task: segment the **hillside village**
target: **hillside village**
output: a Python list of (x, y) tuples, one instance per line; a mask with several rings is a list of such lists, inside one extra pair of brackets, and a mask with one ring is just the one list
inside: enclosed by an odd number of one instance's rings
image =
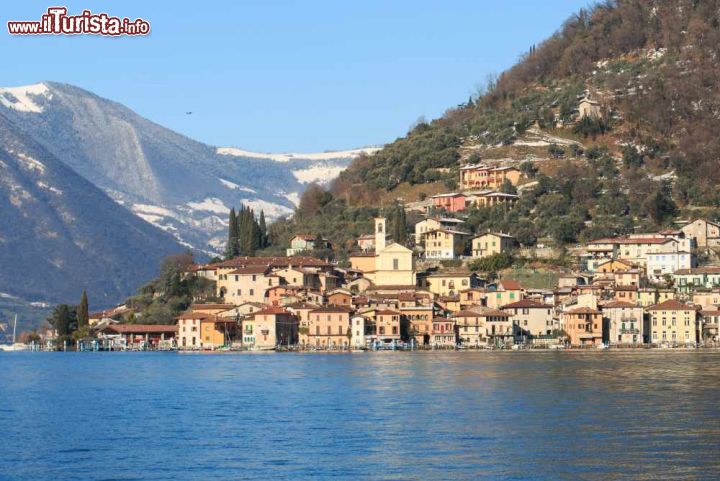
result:
[[(297, 349), (304, 350), (394, 349), (579, 348), (606, 347), (692, 347), (717, 345), (720, 313), (720, 266), (699, 266), (698, 260), (720, 245), (720, 224), (698, 218), (672, 229), (596, 240), (572, 248), (573, 268), (564, 270), (552, 288), (532, 288), (510, 278), (493, 279), (486, 271), (469, 269), (479, 262), (518, 255), (518, 240), (503, 232), (472, 233), (465, 230), (462, 212), (474, 203), (486, 203), (499, 186), (517, 184), (523, 175), (516, 168), (485, 165), (469, 165), (460, 170), (460, 191), (429, 197), (424, 218), (413, 226), (414, 234), (404, 244), (391, 239), (386, 218), (375, 218), (373, 232), (359, 236), (346, 264), (310, 256), (317, 248), (330, 249), (330, 243), (319, 236), (302, 233), (293, 236), (285, 256), (240, 256), (213, 263), (192, 265), (184, 275), (209, 281), (214, 291), (204, 299), (199, 298), (177, 318), (177, 325), (118, 324), (118, 311), (91, 314), (90, 323), (105, 347), (119, 348), (158, 347), (161, 343), (186, 350), (240, 349), (245, 350)], [(497, 197), (510, 206), (517, 194)]]
[[(279, 219), (266, 228), (260, 220), (244, 221), (249, 230), (221, 260), (193, 266), (184, 273), (186, 279), (199, 279), (212, 287), (193, 294), (192, 303), (167, 302), (162, 316), (149, 315), (147, 306), (164, 295), (160, 287), (144, 293), (145, 299), (91, 317), (94, 330), (106, 344), (128, 346), (161, 340), (183, 349), (288, 349), (356, 349), (412, 346), (416, 348), (465, 348), (713, 345), (716, 341), (720, 278), (720, 211), (717, 207), (717, 101), (708, 90), (708, 72), (716, 67), (718, 31), (711, 5), (694, 2), (691, 9), (633, 3), (601, 4), (570, 19), (559, 32), (527, 52), (515, 66), (489, 82), (485, 89), (433, 121), (416, 123), (407, 134), (370, 155), (361, 155), (327, 188), (309, 185), (292, 217)], [(534, 283), (515, 272), (519, 264), (546, 279)]]

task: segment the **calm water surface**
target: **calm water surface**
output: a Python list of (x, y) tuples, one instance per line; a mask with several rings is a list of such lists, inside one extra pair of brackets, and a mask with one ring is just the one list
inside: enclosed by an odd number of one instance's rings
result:
[(184, 355), (157, 353), (0, 353), (0, 480), (113, 480), (316, 479), (425, 480), (518, 479), (561, 480), (679, 480), (720, 479), (720, 353), (656, 352), (531, 353), (424, 353)]

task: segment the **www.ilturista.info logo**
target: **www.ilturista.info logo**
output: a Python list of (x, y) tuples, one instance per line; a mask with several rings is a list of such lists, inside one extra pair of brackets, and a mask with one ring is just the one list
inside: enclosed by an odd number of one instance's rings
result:
[(50, 7), (39, 21), (7, 21), (8, 32), (13, 35), (71, 35), (86, 34), (110, 36), (133, 35), (148, 35), (150, 31), (150, 23), (140, 18), (133, 20), (110, 16), (105, 13), (95, 14), (88, 10), (84, 10), (81, 15), (67, 16), (67, 7)]

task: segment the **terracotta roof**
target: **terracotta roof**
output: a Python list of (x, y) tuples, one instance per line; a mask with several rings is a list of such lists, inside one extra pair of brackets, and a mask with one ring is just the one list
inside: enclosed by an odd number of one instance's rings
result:
[(623, 285), (617, 286), (617, 284), (614, 288), (615, 291), (630, 291), (634, 292), (638, 291), (638, 287), (636, 286), (621, 286)]
[(508, 313), (504, 311), (496, 309), (488, 309), (481, 312), (481, 316), (484, 317), (511, 317), (511, 314)]
[(545, 309), (554, 307), (552, 305), (548, 305), (531, 299), (524, 299), (519, 301), (502, 306), (502, 309), (511, 308), (541, 308)]
[(177, 317), (178, 320), (191, 319), (204, 319), (210, 317), (210, 314), (199, 312), (195, 312), (191, 310), (189, 310), (182, 313), (178, 316)]
[(303, 234), (297, 234), (292, 238), (299, 238), (306, 241), (314, 241), (316, 238), (317, 237), (313, 235)]
[(687, 269), (682, 269), (675, 271), (674, 275), (683, 275), (706, 274), (720, 274), (720, 266), (706, 266), (702, 267)]
[(587, 307), (578, 307), (565, 312), (568, 314), (601, 314), (601, 312), (595, 309), (594, 309)]
[(468, 277), (473, 274), (469, 271), (443, 271), (439, 272), (436, 272), (426, 277), (432, 278), (453, 277)]
[(315, 313), (349, 313), (353, 310), (340, 306), (330, 305), (315, 309), (309, 312), (312, 314)]
[(261, 310), (251, 314), (254, 316), (261, 315), (274, 315), (287, 314), (291, 314), (290, 312), (283, 308), (272, 306), (271, 307), (267, 307)]
[(246, 267), (241, 267), (237, 269), (230, 272), (229, 274), (234, 275), (241, 275), (260, 274), (264, 274), (269, 270), (269, 266), (248, 266)]
[(385, 309), (384, 310), (380, 310), (375, 313), (377, 315), (394, 315), (398, 316), (402, 314), (401, 313), (393, 310)]
[(296, 302), (294, 303), (288, 304), (284, 306), (285, 308), (292, 309), (306, 309), (313, 310), (319, 308), (320, 306), (310, 303), (300, 302)]
[(676, 310), (684, 311), (687, 310), (695, 310), (695, 307), (688, 305), (674, 299), (669, 299), (658, 304), (651, 306), (646, 309), (649, 311)]
[(270, 256), (254, 257), (242, 256), (210, 265), (212, 267), (222, 267), (227, 268), (234, 267), (238, 268), (242, 267), (253, 266), (286, 267), (289, 265), (296, 267), (300, 267), (304, 266), (311, 267), (324, 267), (330, 265), (326, 262), (312, 257), (302, 256), (284, 256), (268, 257)]
[(641, 307), (637, 305), (629, 302), (623, 301), (613, 301), (615, 302), (610, 302), (602, 306), (603, 309), (608, 308), (636, 308)]
[(193, 311), (202, 310), (229, 309), (235, 307), (233, 304), (219, 303), (210, 303), (206, 304), (192, 304), (189, 309)]
[(661, 244), (674, 241), (676, 240), (664, 237), (617, 237), (615, 238), (607, 238), (594, 240), (588, 243), (591, 244), (620, 244), (624, 245), (641, 244)]
[(502, 280), (498, 283), (503, 289), (508, 290), (522, 290), (522, 286), (519, 281), (507, 279), (506, 280)]
[(174, 333), (178, 331), (178, 327), (175, 325), (159, 325), (137, 324), (111, 324), (104, 329), (114, 331), (120, 334), (145, 333)]
[[(460, 310), (462, 311), (455, 312), (450, 316), (454, 318), (469, 317), (483, 317), (486, 315), (483, 313), (481, 313), (469, 310)], [(504, 316), (507, 313), (503, 313)]]

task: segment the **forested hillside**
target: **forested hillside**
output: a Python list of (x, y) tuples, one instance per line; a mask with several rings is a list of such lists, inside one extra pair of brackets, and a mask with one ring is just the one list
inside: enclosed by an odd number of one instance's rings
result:
[[(476, 209), (469, 214), (471, 226), (478, 230), (492, 227), (512, 233), (527, 246), (544, 237), (561, 244), (671, 224), (673, 220), (701, 215), (718, 219), (718, 203), (720, 106), (720, 1), (676, 0), (670, 1), (622, 0), (605, 2), (572, 16), (553, 36), (528, 50), (513, 68), (489, 80), (484, 90), (430, 123), (421, 123), (374, 155), (359, 157), (335, 182), (323, 200), (328, 207), (318, 212), (325, 220), (299, 215), (285, 229), (302, 231), (307, 226), (326, 225), (330, 238), (342, 244), (359, 211), (423, 199), (426, 184), (447, 192), (457, 187), (458, 168), (465, 163), (510, 158), (524, 171), (521, 200), (515, 208)], [(578, 103), (585, 96), (600, 104), (601, 118), (579, 118)]]

